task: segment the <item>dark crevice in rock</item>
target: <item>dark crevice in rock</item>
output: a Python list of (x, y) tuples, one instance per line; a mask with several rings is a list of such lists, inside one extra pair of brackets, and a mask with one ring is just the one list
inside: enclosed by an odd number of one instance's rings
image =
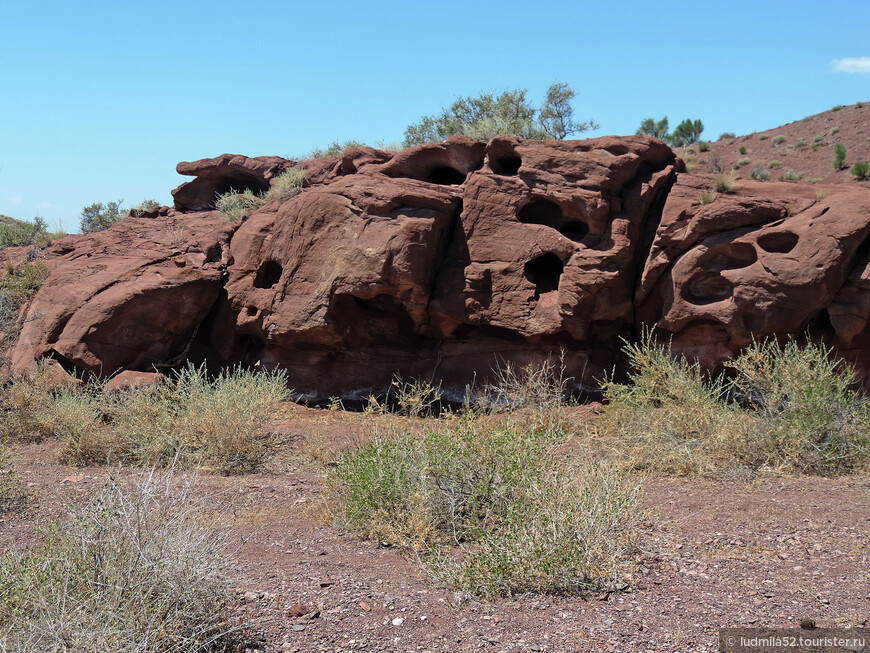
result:
[(260, 265), (255, 276), (253, 283), (255, 288), (267, 289), (275, 286), (280, 280), (283, 272), (283, 268), (281, 264), (274, 260), (267, 260)]
[(564, 263), (555, 253), (546, 253), (526, 263), (524, 267), (524, 277), (535, 286), (535, 299), (539, 299), (541, 295), (558, 290), (559, 284), (564, 268)]

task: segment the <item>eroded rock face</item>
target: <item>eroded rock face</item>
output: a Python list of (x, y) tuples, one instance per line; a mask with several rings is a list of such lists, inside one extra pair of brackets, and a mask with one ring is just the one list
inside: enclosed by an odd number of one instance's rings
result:
[(393, 377), (433, 379), (460, 392), (504, 362), (535, 363), (564, 353), (565, 372), (578, 386), (593, 387), (620, 362), (621, 340), (652, 324), (679, 351), (697, 357), (712, 370), (756, 337), (800, 335), (808, 330), (860, 359), (870, 340), (870, 192), (838, 186), (820, 200), (815, 185), (741, 182), (735, 191), (704, 205), (699, 198), (712, 179), (684, 174), (683, 164), (665, 144), (644, 136), (544, 143), (500, 136), (487, 144), (462, 137), (393, 154), (361, 147), (333, 157), (298, 164), (305, 170), (304, 192), (286, 202), (270, 201), (241, 223), (229, 224), (210, 209), (215, 193), (229, 188), (261, 190), (294, 163), (273, 157), (253, 159), (229, 155), (178, 166), (198, 178), (174, 191), (176, 209), (159, 211), (150, 219), (127, 218), (106, 232), (62, 240), (48, 259), (53, 273), (34, 300), (13, 357), (17, 372), (44, 355), (105, 376), (124, 370), (162, 372), (185, 359), (287, 369), (294, 388), (312, 398), (366, 396), (387, 387)]

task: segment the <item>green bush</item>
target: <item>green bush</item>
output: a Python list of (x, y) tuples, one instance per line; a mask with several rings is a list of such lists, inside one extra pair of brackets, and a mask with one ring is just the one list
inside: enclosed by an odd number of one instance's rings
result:
[(851, 173), (856, 179), (861, 180), (865, 179), (868, 175), (868, 171), (870, 171), (870, 165), (866, 162), (856, 162), (851, 169)]
[[(427, 431), (421, 438), (406, 432), (383, 438), (344, 454), (329, 474), (330, 502), (336, 520), (349, 529), (376, 541), (410, 548), (436, 579), (460, 592), (486, 598), (534, 592), (557, 593), (584, 593), (601, 589), (617, 579), (618, 561), (624, 559), (639, 526), (638, 487), (611, 467), (579, 458), (557, 456), (554, 451), (567, 438), (560, 424), (540, 415), (524, 422), (511, 417), (496, 422), (469, 413), (456, 426)], [(453, 555), (453, 547), (459, 547), (463, 555)]]
[(759, 140), (764, 141), (762, 140), (766, 140), (770, 137), (769, 136), (768, 134), (762, 134), (760, 135), (759, 136)]
[(705, 141), (698, 141), (698, 146), (699, 152), (707, 152), (709, 149), (709, 143)]
[(781, 161), (779, 160), (772, 160), (768, 163), (768, 167), (771, 169), (779, 169), (781, 166)]
[(0, 248), (35, 245), (44, 246), (50, 242), (52, 235), (48, 233), (45, 221), (41, 217), (36, 217), (33, 222), (28, 222), (16, 220), (7, 216), (0, 215)]
[(835, 126), (830, 129), (829, 134), (832, 136), (838, 133), (840, 128)]
[(745, 146), (741, 146), (739, 149), (739, 153), (744, 156), (747, 152), (747, 148)]
[(608, 401), (595, 428), (599, 435), (616, 441), (614, 446), (631, 469), (648, 469), (671, 474), (727, 474), (762, 471), (781, 473), (838, 474), (865, 467), (870, 455), (870, 406), (865, 398), (852, 390), (856, 378), (850, 366), (833, 359), (831, 350), (812, 344), (802, 347), (793, 341), (780, 348), (775, 342), (755, 343), (730, 364), (733, 378), (722, 376), (707, 381), (698, 366), (672, 355), (669, 347), (656, 344), (648, 334), (639, 344), (625, 347), (633, 369), (632, 384), (605, 383), (604, 391)]
[(317, 159), (343, 154), (346, 150), (358, 148), (362, 147), (366, 147), (366, 144), (358, 141), (349, 140), (342, 143), (334, 141), (325, 148), (319, 148), (315, 149), (301, 158), (304, 160)]
[(795, 143), (795, 147), (798, 148), (804, 147), (808, 144), (807, 143), (806, 139), (802, 137), (799, 137)]
[(776, 146), (786, 141), (786, 136), (782, 135), (777, 135), (772, 138), (772, 144)]
[(23, 553), (11, 550), (0, 555), (0, 649), (14, 651), (100, 651), (150, 653), (177, 651), (238, 651), (232, 636), (230, 569), (225, 553), (228, 543), (225, 532), (204, 518), (210, 507), (207, 501), (196, 497), (190, 483), (175, 491), (171, 476), (143, 475), (130, 490), (123, 490), (111, 477), (98, 495), (87, 505), (77, 509), (65, 524), (43, 530), (37, 543)]
[(736, 138), (736, 134), (732, 132), (724, 132), (719, 135), (719, 140), (733, 140)]
[(842, 105), (836, 105), (830, 109), (834, 112), (836, 112), (841, 110), (845, 107)]
[(259, 196), (249, 189), (239, 192), (232, 189), (225, 193), (216, 195), (215, 209), (229, 222), (237, 222), (246, 218), (263, 204), (263, 197)]
[[(20, 312), (24, 304), (28, 302), (48, 276), (48, 271), (44, 263), (38, 259), (34, 259), (10, 270), (0, 281), (0, 352), (10, 347), (18, 337), (21, 325), (21, 319)], [(34, 250), (34, 256), (40, 255), (38, 250)]]
[(741, 167), (750, 163), (750, 158), (746, 157), (745, 157), (738, 159), (736, 163), (735, 168), (737, 168)]
[(271, 180), (269, 189), (265, 196), (265, 201), (269, 201), (276, 200), (283, 203), (300, 193), (302, 190), (304, 178), (304, 172), (302, 169), (293, 167), (281, 173)]
[(435, 116), (425, 116), (405, 130), (405, 146), (441, 141), (452, 135), (463, 134), (479, 140), (488, 140), (499, 134), (505, 134), (538, 139), (551, 138), (560, 140), (575, 133), (597, 128), (593, 121), (578, 123), (574, 121), (571, 103), (576, 94), (568, 85), (563, 83), (555, 83), (548, 87), (545, 100), (539, 109), (534, 109), (526, 98), (527, 89), (506, 90), (497, 95), (493, 92), (482, 93), (476, 97), (458, 98), (451, 106)]
[(813, 142), (816, 143), (817, 143), (823, 140), (824, 138), (824, 134), (818, 134), (813, 137)]
[(751, 178), (758, 181), (766, 181), (770, 179), (770, 172), (766, 169), (760, 164), (756, 163), (753, 167), (751, 173)]

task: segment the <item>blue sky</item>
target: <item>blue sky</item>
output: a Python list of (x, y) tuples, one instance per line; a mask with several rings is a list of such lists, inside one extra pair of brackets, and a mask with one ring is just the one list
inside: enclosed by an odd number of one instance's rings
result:
[(498, 2), (387, 2), (157, 1), (132, 2), (0, 0), (0, 62), (5, 80), (0, 98), (0, 213), (28, 220), (37, 215), (74, 232), (83, 205), (123, 198), (127, 207), (149, 197), (170, 204), (170, 190), (185, 180), (174, 172), (176, 162), (230, 153), (296, 156), (335, 140), (399, 141), (407, 125), (448, 105), (454, 97), (507, 88), (527, 88), (536, 105), (551, 82), (564, 81), (576, 91), (575, 114), (580, 119), (594, 118), (601, 128), (589, 135), (633, 133), (643, 118), (667, 115), (673, 124), (686, 117), (703, 119), (708, 140), (727, 130), (741, 134), (770, 128), (843, 104), (870, 100), (870, 3), (760, 0), (728, 2)]

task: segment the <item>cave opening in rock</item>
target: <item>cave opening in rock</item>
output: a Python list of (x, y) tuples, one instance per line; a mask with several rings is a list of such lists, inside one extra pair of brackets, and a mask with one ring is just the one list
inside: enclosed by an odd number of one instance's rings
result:
[(580, 221), (572, 221), (564, 225), (559, 231), (568, 238), (574, 241), (580, 241), (584, 239), (589, 231), (588, 225)]
[(524, 275), (526, 279), (535, 285), (535, 298), (537, 299), (540, 295), (558, 290), (560, 278), (564, 270), (564, 264), (560, 258), (554, 253), (546, 253), (526, 263), (524, 267)]
[(277, 284), (281, 277), (283, 270), (281, 264), (273, 260), (269, 260), (260, 265), (254, 280), (254, 287), (259, 288), (271, 288)]
[(441, 185), (458, 185), (464, 183), (466, 178), (465, 174), (454, 168), (449, 166), (438, 166), (430, 171), (428, 177), (428, 182)]
[(523, 206), (519, 211), (517, 217), (520, 222), (528, 224), (539, 224), (551, 227), (558, 230), (562, 225), (563, 221), (562, 210), (560, 206), (550, 200), (542, 199), (538, 199), (530, 202)]
[(491, 170), (496, 174), (506, 176), (512, 176), (517, 174), (522, 164), (522, 160), (520, 156), (514, 153), (509, 153), (496, 156), (491, 154), (489, 162)]

